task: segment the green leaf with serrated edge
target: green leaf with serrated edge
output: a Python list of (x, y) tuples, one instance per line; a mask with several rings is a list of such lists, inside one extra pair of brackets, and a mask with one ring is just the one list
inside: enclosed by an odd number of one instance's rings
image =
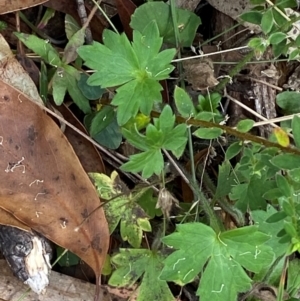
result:
[(292, 193), (291, 189), (291, 185), (290, 184), (285, 177), (279, 174), (275, 174), (277, 175), (275, 176), (277, 185), (281, 192), (283, 196), (288, 197), (290, 197)]
[(58, 53), (55, 48), (53, 48), (49, 41), (41, 39), (33, 35), (30, 35), (22, 33), (14, 32), (18, 39), (22, 41), (26, 46), (42, 58), (47, 63), (56, 67), (61, 65), (61, 61)]
[(185, 150), (186, 146), (186, 144), (187, 140), (181, 145), (177, 145), (179, 146), (175, 149), (171, 150), (172, 154), (178, 159), (182, 156)]
[(107, 107), (103, 107), (100, 111), (97, 112), (95, 116), (92, 120), (89, 131), (90, 131), (90, 135), (93, 137), (95, 136), (111, 123), (115, 115), (115, 113), (112, 107), (111, 107), (105, 106)]
[(174, 298), (166, 282), (159, 279), (160, 272), (163, 266), (162, 262), (163, 258), (161, 254), (150, 250), (142, 249), (120, 249), (121, 252), (112, 257), (112, 261), (117, 268), (113, 273), (109, 280), (109, 285), (121, 287), (133, 285), (138, 279), (142, 277), (137, 301), (160, 300), (169, 301), (174, 301)]
[(167, 132), (171, 131), (174, 126), (175, 122), (175, 116), (170, 106), (168, 105), (166, 105), (163, 109), (159, 117), (154, 119), (154, 123), (155, 127), (167, 133)]
[[(124, 125), (132, 117), (136, 116), (140, 107), (142, 113), (148, 116), (150, 112), (155, 101), (161, 101), (161, 96), (160, 92), (162, 88), (159, 83), (151, 79), (144, 79), (141, 83), (137, 80), (133, 80), (124, 85), (117, 89), (117, 93), (112, 102), (112, 104), (118, 106), (117, 117), (119, 125)], [(147, 91), (147, 94), (144, 92)]]
[(239, 121), (237, 125), (237, 130), (241, 132), (245, 133), (252, 129), (253, 126), (255, 122), (253, 120), (249, 119), (245, 119), (240, 121)]
[(281, 42), (287, 38), (287, 35), (285, 33), (281, 32), (278, 32), (271, 34), (269, 38), (270, 44), (277, 44)]
[[(245, 212), (250, 209), (255, 210), (263, 208), (266, 208), (267, 202), (262, 196), (264, 192), (274, 187), (274, 183), (265, 179), (265, 176), (259, 178), (256, 174), (250, 176), (249, 183), (240, 184), (233, 186), (229, 195), (231, 200), (236, 200), (235, 206), (243, 212)], [(246, 169), (249, 170), (249, 168)]]
[[(162, 97), (160, 92), (162, 88), (158, 81), (167, 78), (169, 74), (174, 68), (170, 63), (175, 54), (175, 49), (169, 49), (159, 53), (159, 49), (163, 41), (159, 36), (156, 22), (151, 22), (140, 32), (133, 32), (134, 41), (130, 43), (125, 34), (119, 35), (113, 32), (106, 30), (103, 35), (104, 46), (98, 43), (87, 46), (83, 46), (78, 49), (79, 54), (85, 61), (85, 65), (98, 71), (89, 78), (88, 83), (92, 85), (101, 85), (102, 88), (112, 86), (124, 85), (117, 89), (117, 93), (111, 104), (118, 106), (117, 114), (117, 118), (119, 125), (124, 125), (128, 120), (136, 115), (139, 109), (144, 115), (149, 115), (155, 102), (160, 102)], [(99, 55), (101, 59), (99, 63)]]
[(232, 159), (233, 158), (237, 155), (239, 154), (243, 147), (243, 144), (240, 142), (235, 142), (231, 144), (226, 151), (225, 155), (225, 159), (228, 160)]
[[(138, 248), (141, 243), (143, 230), (146, 231), (146, 220), (148, 218), (143, 210), (134, 200), (134, 196), (130, 195), (122, 195), (119, 197), (114, 197), (122, 192), (116, 184), (116, 181), (118, 176), (117, 172), (113, 172), (110, 177), (103, 174), (89, 173), (90, 176), (93, 180), (100, 198), (107, 200), (115, 198), (104, 205), (104, 208), (109, 227), (110, 233), (114, 231), (120, 222), (120, 230), (122, 239), (129, 242), (133, 247)], [(144, 220), (142, 224), (140, 225), (139, 219)], [(147, 228), (151, 230), (150, 223)]]
[(179, 148), (185, 147), (185, 146), (187, 142), (187, 129), (186, 124), (181, 124), (179, 125), (178, 125), (168, 133), (169, 132), (166, 132), (164, 141), (162, 147), (166, 149), (174, 152)]
[(78, 48), (84, 44), (85, 33), (85, 29), (83, 28), (79, 30), (70, 38), (66, 46), (65, 47), (63, 57), (62, 59), (63, 63), (68, 64), (76, 60), (77, 56), (78, 56), (77, 51)]
[(219, 137), (223, 133), (222, 129), (216, 128), (200, 128), (194, 132), (193, 135), (197, 136), (198, 138), (207, 139), (214, 139)]
[(145, 136), (141, 134), (135, 129), (127, 130), (129, 129), (122, 128), (122, 133), (125, 139), (128, 140), (129, 143), (135, 147), (141, 150), (146, 151), (149, 149), (148, 147), (145, 143)]
[[(176, 226), (178, 232), (173, 233), (170, 235), (162, 238), (163, 243), (178, 250), (174, 252), (166, 258), (164, 262), (165, 265), (159, 278), (169, 281), (172, 281), (180, 285), (183, 285), (192, 281), (199, 273), (203, 268), (208, 259), (212, 254), (216, 237), (215, 232), (209, 227), (201, 223), (188, 223), (190, 224), (178, 225)], [(191, 257), (194, 260), (190, 261)]]
[(261, 27), (262, 31), (266, 34), (270, 32), (272, 28), (274, 21), (273, 17), (273, 13), (272, 9), (269, 9), (263, 14), (261, 22)]
[(277, 94), (276, 98), (276, 102), (278, 106), (282, 109), (283, 109), (284, 113), (289, 114), (299, 113), (300, 111), (300, 103), (299, 101), (300, 97), (300, 93), (295, 91), (287, 91)]
[[(164, 39), (165, 42), (175, 44), (175, 37), (174, 33), (170, 7), (168, 4), (161, 2), (149, 2), (144, 4), (137, 8), (131, 18), (130, 26), (134, 29), (143, 32), (144, 28), (152, 21), (155, 20), (158, 26), (160, 34)], [(187, 10), (176, 8), (175, 12), (179, 30), (179, 41), (180, 45), (189, 47), (194, 39), (196, 31), (201, 22), (200, 18), (193, 13)]]
[(280, 154), (271, 159), (270, 162), (277, 167), (278, 167), (281, 169), (294, 170), (292, 169), (300, 168), (300, 156), (293, 154)]
[(252, 12), (247, 12), (242, 14), (240, 17), (243, 21), (244, 21), (258, 25), (262, 24), (261, 23), (263, 14), (259, 12), (255, 11), (250, 11)]
[(232, 301), (236, 299), (238, 293), (245, 291), (251, 287), (251, 280), (247, 275), (243, 268), (244, 267), (256, 272), (269, 265), (273, 259), (274, 255), (270, 247), (264, 244), (270, 237), (263, 233), (257, 231), (257, 227), (251, 226), (224, 232), (218, 235), (209, 227), (200, 223), (189, 223), (191, 224), (178, 225), (176, 232), (162, 239), (165, 244), (174, 248), (178, 249), (170, 255), (164, 261), (165, 265), (159, 278), (169, 281), (172, 281), (182, 285), (192, 281), (202, 271), (201, 281), (197, 293), (200, 297), (202, 301), (209, 301), (214, 300), (221, 301), (225, 300)]
[(279, 243), (280, 238), (277, 235), (279, 231), (283, 228), (283, 219), (284, 219), (286, 215), (281, 217), (280, 219), (274, 220), (271, 225), (269, 221), (276, 213), (281, 214), (281, 212), (278, 212), (270, 205), (269, 204), (266, 211), (260, 210), (253, 211), (251, 212), (251, 216), (259, 230), (268, 235), (272, 238), (265, 242), (266, 245), (270, 246), (273, 251), (275, 254), (276, 258), (284, 254), (288, 246), (288, 244), (283, 244)]
[(292, 129), (295, 143), (298, 148), (300, 148), (300, 117), (298, 116), (294, 116), (292, 120)]
[(158, 54), (162, 46), (163, 38), (159, 37), (159, 31), (156, 23), (153, 19), (144, 29), (142, 32), (135, 30), (133, 32), (133, 40), (132, 47), (136, 55), (141, 68), (146, 68), (149, 61)]
[[(221, 242), (225, 244), (227, 250), (237, 263), (238, 263), (242, 266), (248, 270), (257, 273), (263, 268), (268, 267), (274, 258), (274, 254), (271, 248), (265, 243), (272, 237), (257, 230), (258, 228), (254, 226), (245, 227), (227, 231), (220, 234), (219, 238)], [(250, 228), (255, 228), (256, 230), (254, 231)]]
[(130, 156), (130, 161), (122, 165), (121, 168), (122, 170), (130, 172), (138, 172), (142, 171), (142, 174), (143, 178), (148, 178), (154, 174), (155, 174), (159, 175), (163, 169), (164, 162), (162, 154), (160, 150), (151, 150), (138, 154)]
[(142, 171), (143, 176), (147, 178), (154, 173), (158, 174), (162, 171), (163, 165), (163, 158), (161, 152), (162, 148), (172, 151), (175, 156), (177, 157), (181, 156), (184, 150), (187, 141), (186, 124), (177, 125), (174, 129), (175, 117), (170, 107), (167, 104), (163, 109), (159, 117), (154, 119), (153, 124), (149, 124), (146, 129), (146, 135), (142, 135), (135, 129), (128, 130), (123, 128), (123, 135), (132, 145), (144, 151), (144, 153), (137, 154), (130, 157), (130, 161), (121, 166), (127, 171), (136, 172)]
[(193, 103), (190, 97), (185, 90), (177, 86), (175, 87), (174, 96), (176, 107), (181, 116), (185, 118), (192, 117), (196, 115), (196, 111), (194, 107)]
[[(106, 61), (111, 59), (112, 54), (111, 50), (106, 47), (103, 45), (97, 42), (93, 42), (93, 44), (91, 45), (86, 45), (79, 47), (77, 51), (80, 56), (84, 61), (86, 66), (92, 69), (99, 70), (104, 69), (105, 67), (105, 63)], [(89, 79), (89, 84), (92, 85), (102, 85), (100, 84), (101, 78), (101, 74), (99, 77), (97, 72), (95, 72)], [(91, 77), (93, 77), (96, 79), (92, 80), (91, 81)], [(101, 57), (101, 60), (98, 58)]]
[[(135, 97), (135, 91), (136, 89), (140, 91), (141, 90), (137, 88), (139, 84), (137, 80), (134, 80), (122, 86), (116, 90), (117, 92), (114, 98), (113, 99), (112, 104), (118, 106), (117, 115), (118, 124), (121, 126), (125, 124), (126, 124), (131, 117), (136, 116), (136, 115), (138, 111), (141, 99)], [(139, 98), (142, 95), (138, 95)]]
[(238, 292), (243, 292), (248, 291), (251, 287), (251, 280), (240, 265), (230, 258), (223, 257), (220, 249), (219, 251), (221, 255), (212, 257), (207, 266), (201, 278), (201, 284), (197, 291), (197, 295), (200, 295), (201, 300), (206, 301), (210, 300), (219, 301), (236, 301)]

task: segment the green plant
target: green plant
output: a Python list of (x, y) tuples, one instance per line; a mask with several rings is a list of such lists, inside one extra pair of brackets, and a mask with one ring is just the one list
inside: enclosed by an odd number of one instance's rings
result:
[[(176, 52), (174, 48), (162, 50), (163, 42), (180, 47), (190, 45), (200, 21), (194, 14), (175, 9), (173, 0), (170, 6), (162, 2), (150, 2), (138, 8), (132, 17), (133, 41), (129, 41), (125, 35), (106, 30), (103, 35), (103, 42), (83, 46), (83, 32), (80, 28), (71, 36), (62, 59), (51, 45), (38, 38), (21, 34), (16, 35), (55, 69), (52, 81), (54, 101), (60, 105), (67, 90), (85, 114), (85, 124), (93, 138), (100, 140), (112, 133), (114, 137), (106, 146), (117, 149), (123, 138), (140, 152), (135, 154), (121, 167), (123, 171), (136, 173), (140, 172), (145, 179), (158, 175), (160, 183), (158, 198), (148, 186), (132, 192), (121, 183), (116, 171), (109, 177), (102, 174), (90, 174), (101, 198), (105, 200), (105, 209), (111, 233), (119, 229), (122, 240), (129, 244), (111, 257), (113, 272), (109, 280), (111, 286), (128, 286), (140, 281), (138, 300), (174, 300), (167, 281), (183, 286), (196, 279), (200, 280), (197, 291), (202, 301), (215, 300), (235, 301), (239, 293), (250, 291), (253, 283), (260, 282), (280, 286), (278, 300), (282, 300), (284, 281), (285, 263), (289, 255), (300, 250), (300, 194), (300, 118), (296, 116), (288, 126), (293, 134), (296, 147), (282, 147), (281, 138), (277, 135), (280, 145), (259, 139), (247, 133), (253, 126), (253, 120), (242, 120), (235, 131), (221, 124), (224, 120), (218, 109), (222, 97), (221, 93), (208, 93), (193, 101), (183, 87), (175, 87), (173, 98), (176, 110), (169, 105), (162, 105), (161, 86), (160, 81), (167, 79), (174, 68), (172, 60)], [(243, 19), (260, 25), (265, 35), (252, 40), (249, 44), (259, 56), (272, 44), (275, 57), (286, 53), (300, 41), (290, 39), (287, 34), (294, 20), (287, 22), (279, 11), (294, 5), (294, 1), (276, 1), (275, 5), (266, 6), (263, 0), (252, 0), (257, 7), (251, 12), (244, 14)], [(175, 231), (164, 237), (166, 230), (165, 224), (159, 228), (150, 245), (147, 234), (151, 231), (156, 217), (160, 214), (157, 207), (164, 202), (169, 202), (163, 211), (165, 219), (169, 218), (168, 211), (176, 201), (165, 185), (165, 155), (169, 157), (193, 192), (194, 202), (182, 215)], [(219, 167), (216, 186), (204, 169), (200, 181), (196, 177), (194, 158), (193, 139), (206, 139), (210, 144), (225, 133), (234, 135), (240, 139), (229, 145), (224, 155), (224, 160)], [(278, 95), (277, 103), (285, 112), (299, 113), (298, 99), (299, 93), (287, 91)], [(88, 99), (98, 99), (106, 88), (117, 91), (110, 104), (92, 112)], [(295, 281), (288, 280), (288, 290), (291, 297), (296, 297), (299, 278), (295, 271), (300, 263), (293, 260), (288, 275), (295, 275)], [(76, 48), (86, 67), (96, 71), (89, 77), (80, 74), (79, 70), (68, 64), (76, 60), (80, 67), (80, 59), (70, 50), (71, 46)], [(182, 170), (168, 152), (177, 158), (181, 157), (188, 145), (191, 164), (191, 173)], [(231, 230), (214, 210), (214, 205), (219, 205), (238, 227)], [(160, 9), (166, 14), (165, 20), (155, 13)], [(291, 59), (297, 55), (297, 51), (289, 53)], [(211, 200), (203, 191), (209, 191)], [(182, 28), (175, 27), (184, 24)]]
[(242, 20), (259, 25), (265, 37), (258, 37), (251, 40), (248, 45), (255, 50), (256, 56), (259, 57), (264, 53), (269, 45), (271, 45), (275, 57), (279, 57), (281, 55), (288, 55), (290, 60), (296, 59), (300, 53), (300, 48), (299, 50), (300, 42), (299, 35), (292, 32), (294, 31), (299, 32), (297, 22), (300, 18), (295, 15), (287, 16), (285, 9), (297, 7), (297, 2), (294, 0), (276, 0), (274, 4), (270, 1), (262, 0), (251, 0), (251, 2), (254, 6), (252, 10), (243, 14), (241, 17)]

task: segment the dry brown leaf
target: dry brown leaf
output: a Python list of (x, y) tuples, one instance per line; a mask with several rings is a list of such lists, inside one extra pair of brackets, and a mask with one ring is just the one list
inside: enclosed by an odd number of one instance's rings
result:
[(212, 61), (208, 59), (204, 59), (198, 60), (195, 59), (191, 60), (183, 61), (183, 66), (185, 70), (185, 74), (187, 81), (191, 84), (193, 89), (196, 90), (203, 90), (212, 87), (216, 86), (218, 84), (218, 80), (214, 77), (214, 70)]
[(0, 80), (1, 80), (10, 85), (21, 91), (33, 100), (39, 104), (43, 104), (36, 87), (28, 74), (19, 63), (15, 58), (9, 46), (1, 34), (0, 35)]
[(83, 225), (76, 233), (74, 229), (98, 206), (100, 202), (95, 189), (66, 138), (51, 118), (46, 115), (40, 107), (31, 101), (23, 94), (0, 80), (0, 207), (10, 213), (16, 218), (54, 242), (76, 254), (92, 267), (98, 279), (107, 253), (109, 240), (108, 226), (102, 208), (96, 211)]
[(0, 14), (3, 14), (7, 13), (24, 9), (29, 8), (34, 6), (39, 5), (43, 3), (49, 1), (47, 0), (0, 0)]
[(0, 208), (0, 224), (4, 225), (8, 225), (16, 227), (25, 231), (27, 231), (31, 232), (31, 229), (23, 223), (15, 218), (15, 217), (6, 211)]

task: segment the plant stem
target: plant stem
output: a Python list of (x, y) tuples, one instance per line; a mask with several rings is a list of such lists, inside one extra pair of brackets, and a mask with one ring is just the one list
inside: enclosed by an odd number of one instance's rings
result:
[[(171, 0), (170, 3), (171, 14), (173, 23), (173, 27), (175, 36), (176, 48), (178, 51), (177, 55), (178, 59), (181, 59), (181, 52), (180, 47), (181, 47), (180, 43), (179, 32), (177, 22), (178, 24), (177, 20), (176, 9), (175, 0)], [(185, 85), (183, 76), (183, 67), (181, 61), (178, 62), (178, 67), (181, 80), (180, 79), (181, 88), (183, 88), (184, 90)]]
[(186, 215), (186, 217), (181, 221), (182, 223), (185, 219), (193, 209), (193, 208), (199, 204), (200, 204), (202, 208), (207, 216), (210, 222), (211, 227), (215, 230), (216, 233), (221, 233), (224, 229), (224, 227), (220, 220), (214, 211), (209, 201), (205, 196), (203, 192), (199, 188), (198, 184), (191, 179), (189, 174), (185, 172), (183, 168), (180, 168), (176, 161), (172, 158), (168, 152), (164, 151), (164, 152), (177, 171), (181, 174), (185, 174), (182, 178), (189, 186), (193, 192), (194, 195), (196, 200), (193, 204), (193, 205), (189, 210)]
[(220, 82), (213, 90), (216, 92), (221, 93), (222, 91), (225, 87), (232, 79), (233, 76), (240, 72), (244, 65), (248, 63), (254, 56), (255, 53), (253, 49), (252, 51), (245, 55), (241, 61), (233, 68), (231, 69), (229, 73), (229, 77), (227, 77), (220, 81)]
[[(235, 137), (241, 140), (242, 141), (251, 141), (267, 147), (274, 147), (279, 149), (287, 153), (293, 154), (300, 155), (300, 150), (296, 148), (289, 147), (285, 147), (277, 143), (272, 142), (263, 138), (247, 133), (243, 133), (238, 131), (231, 127), (207, 121), (190, 118), (187, 119), (180, 116), (176, 116), (176, 122), (180, 123), (184, 123), (188, 125), (198, 126), (202, 126), (208, 128), (219, 128), (226, 132), (226, 133)], [(156, 118), (160, 116), (159, 112), (152, 111), (151, 116)]]
[(191, 126), (188, 126), (188, 143), (189, 151), (191, 166), (191, 170), (192, 180), (195, 185), (197, 182), (196, 178), (195, 165), (194, 158), (193, 143), (192, 139)]
[(96, 5), (99, 10), (103, 15), (110, 25), (114, 31), (118, 34), (118, 31), (114, 25), (111, 21), (110, 19), (105, 12), (98, 3), (99, 2), (97, 2), (94, 0), (92, 0), (95, 5)]

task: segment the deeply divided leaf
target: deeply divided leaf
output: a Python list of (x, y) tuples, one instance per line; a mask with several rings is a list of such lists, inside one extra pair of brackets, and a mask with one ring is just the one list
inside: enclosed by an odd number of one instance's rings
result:
[(129, 286), (135, 283), (139, 279), (141, 279), (141, 283), (139, 289), (139, 294), (136, 301), (160, 300), (169, 301), (174, 301), (174, 298), (168, 286), (166, 281), (159, 279), (163, 264), (163, 256), (157, 252), (145, 249), (120, 249), (120, 253), (116, 254), (112, 259), (112, 261), (117, 268), (113, 273), (109, 280), (109, 284), (115, 286)]
[(181, 285), (191, 282), (201, 272), (201, 280), (197, 293), (200, 297), (202, 301), (209, 301), (214, 300), (221, 301), (225, 300), (230, 301), (236, 300), (238, 293), (247, 291), (251, 286), (251, 280), (243, 268), (247, 268), (250, 271), (257, 272), (270, 265), (273, 260), (274, 255), (270, 247), (264, 244), (271, 236), (258, 231), (257, 227), (251, 226), (232, 230), (217, 234), (209, 227), (200, 223), (190, 223), (177, 226), (177, 232), (163, 238), (163, 242), (167, 245), (177, 250), (167, 257), (164, 262), (165, 266), (161, 274), (160, 278), (168, 281), (173, 281)]
[(174, 68), (170, 63), (175, 54), (175, 49), (170, 49), (159, 52), (162, 45), (162, 39), (159, 35), (158, 27), (155, 21), (150, 21), (142, 30), (133, 32), (133, 43), (129, 41), (125, 34), (120, 35), (108, 30), (104, 30), (103, 39), (104, 45), (96, 42), (92, 45), (83, 46), (78, 49), (78, 53), (84, 60), (87, 67), (97, 70), (87, 81), (91, 85), (101, 85), (101, 88), (119, 86), (117, 93), (111, 104), (118, 106), (117, 114), (117, 118), (119, 125), (123, 125), (131, 118), (136, 116), (139, 110), (145, 115), (149, 115), (155, 102), (160, 102), (162, 97), (160, 92), (162, 88), (158, 81), (168, 78), (169, 74)]
[[(136, 248), (140, 247), (143, 231), (151, 231), (151, 226), (147, 217), (144, 211), (134, 200), (134, 196), (127, 194), (121, 189), (122, 185), (118, 185), (118, 174), (114, 171), (110, 177), (103, 174), (90, 173), (90, 176), (94, 181), (100, 198), (108, 200), (114, 198), (113, 200), (107, 202), (104, 207), (109, 226), (110, 233), (112, 233), (120, 222), (120, 231), (122, 239), (129, 242), (132, 246)], [(119, 194), (123, 194), (118, 197), (115, 196)]]

